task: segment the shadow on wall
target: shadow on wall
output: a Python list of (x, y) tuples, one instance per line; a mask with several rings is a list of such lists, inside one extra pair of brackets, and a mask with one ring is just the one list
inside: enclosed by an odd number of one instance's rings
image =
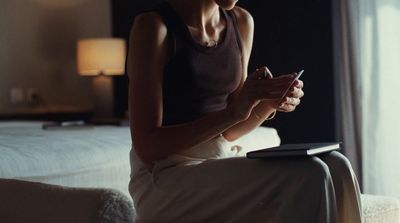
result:
[(76, 49), (76, 42), (79, 37), (78, 21), (74, 18), (68, 18), (71, 14), (68, 8), (58, 8), (51, 10), (44, 18), (43, 16), (41, 24), (39, 27), (38, 50), (42, 55), (43, 59), (47, 60), (49, 66), (50, 72), (58, 75), (52, 75), (55, 79), (71, 76), (71, 70), (65, 69), (67, 67), (75, 67)]

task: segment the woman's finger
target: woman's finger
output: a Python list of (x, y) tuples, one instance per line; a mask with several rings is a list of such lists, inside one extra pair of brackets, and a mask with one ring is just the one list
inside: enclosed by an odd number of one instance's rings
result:
[(256, 71), (249, 75), (248, 78), (249, 79), (254, 80), (258, 80), (262, 79), (263, 73), (258, 70), (256, 70)]
[(271, 71), (265, 66), (263, 67), (261, 67), (260, 70), (262, 70), (264, 74), (265, 78), (269, 79), (274, 77), (273, 76), (273, 75)]
[(286, 97), (283, 102), (279, 105), (277, 109), (280, 111), (286, 112), (290, 112), (295, 110), (295, 109), (300, 103), (301, 102), (300, 99), (296, 98), (294, 98)]
[(304, 87), (304, 82), (298, 79), (298, 80), (295, 81), (293, 85), (294, 85), (294, 87), (300, 88), (300, 89)]
[(302, 98), (304, 95), (304, 93), (301, 88), (293, 87), (295, 88), (291, 91), (289, 93), (287, 96), (292, 97), (298, 98)]
[(265, 67), (263, 67), (256, 69), (256, 71), (249, 75), (249, 78), (253, 80), (255, 80), (270, 79), (274, 77), (268, 68), (264, 66)]
[(298, 106), (301, 102), (302, 101), (298, 98), (289, 97), (285, 97), (284, 99), (279, 106), (280, 107), (286, 104), (287, 105)]
[(273, 78), (272, 72), (265, 66), (259, 68), (255, 71), (258, 72), (261, 74), (263, 80), (264, 79), (268, 79)]
[(277, 110), (283, 112), (291, 112), (295, 110), (296, 106), (288, 104), (284, 104), (284, 105), (278, 107)]

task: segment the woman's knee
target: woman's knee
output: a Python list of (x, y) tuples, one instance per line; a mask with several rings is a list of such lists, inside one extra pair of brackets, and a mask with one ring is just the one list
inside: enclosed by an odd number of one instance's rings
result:
[(328, 179), (330, 179), (331, 175), (330, 176), (330, 171), (328, 166), (324, 161), (319, 158), (314, 156), (315, 157), (311, 157), (306, 161), (305, 165), (305, 169), (306, 175), (314, 180), (320, 181), (324, 181)]
[(336, 151), (335, 151), (328, 153), (321, 156), (320, 159), (321, 159), (327, 164), (331, 171), (338, 171), (339, 173), (352, 172), (352, 167), (350, 161), (342, 154)]

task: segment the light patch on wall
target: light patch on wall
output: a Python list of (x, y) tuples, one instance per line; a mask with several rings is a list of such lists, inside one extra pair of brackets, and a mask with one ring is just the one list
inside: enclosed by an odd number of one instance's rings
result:
[[(0, 15), (0, 66), (2, 70), (0, 85), (0, 114), (12, 114), (18, 112), (30, 112), (32, 108), (51, 109), (56, 108), (60, 110), (73, 107), (86, 109), (91, 107), (93, 99), (91, 91), (91, 80), (79, 77), (76, 71), (76, 43), (78, 39), (97, 37), (107, 37), (111, 35), (110, 14), (110, 0), (5, 0), (1, 0)], [(15, 103), (13, 91), (14, 88), (21, 88), (23, 96), (32, 95), (31, 89), (36, 89), (40, 95), (41, 103), (19, 102)]]

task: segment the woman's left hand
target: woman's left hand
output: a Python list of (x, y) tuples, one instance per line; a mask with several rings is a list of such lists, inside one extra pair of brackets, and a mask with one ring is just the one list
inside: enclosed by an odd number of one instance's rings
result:
[(304, 95), (304, 93), (302, 89), (304, 85), (304, 83), (300, 80), (295, 80), (295, 81), (291, 87), (290, 88), (288, 92), (283, 98), (280, 104), (279, 103), (277, 109), (278, 111), (287, 112), (291, 112), (295, 110), (296, 106), (300, 105), (301, 99)]

